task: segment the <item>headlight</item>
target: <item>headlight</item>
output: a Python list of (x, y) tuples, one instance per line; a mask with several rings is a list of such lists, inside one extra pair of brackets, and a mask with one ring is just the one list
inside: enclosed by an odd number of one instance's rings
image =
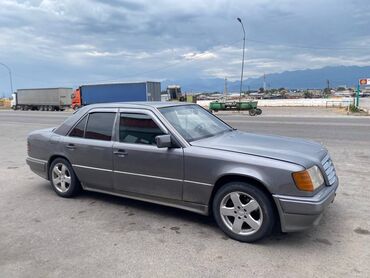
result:
[(300, 190), (313, 192), (313, 191), (324, 183), (324, 179), (322, 174), (319, 168), (315, 165), (315, 166), (303, 171), (293, 173), (292, 175), (296, 185)]

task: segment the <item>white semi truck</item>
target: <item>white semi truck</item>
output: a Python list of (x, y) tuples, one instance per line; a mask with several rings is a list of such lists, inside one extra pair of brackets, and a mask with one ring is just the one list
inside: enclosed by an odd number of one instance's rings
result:
[(17, 109), (24, 110), (61, 111), (71, 106), (71, 96), (73, 92), (73, 88), (38, 88), (36, 89), (18, 89), (16, 93), (13, 93), (12, 98), (11, 105), (12, 109), (17, 110)]

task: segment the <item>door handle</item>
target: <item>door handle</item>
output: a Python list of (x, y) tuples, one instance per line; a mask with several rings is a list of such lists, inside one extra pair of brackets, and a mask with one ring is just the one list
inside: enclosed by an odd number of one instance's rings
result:
[(66, 148), (67, 148), (71, 150), (74, 150), (76, 148), (75, 144), (70, 144), (72, 143), (68, 144), (67, 143)]
[(113, 152), (113, 153), (119, 157), (124, 157), (128, 154), (127, 151), (120, 149), (117, 150)]

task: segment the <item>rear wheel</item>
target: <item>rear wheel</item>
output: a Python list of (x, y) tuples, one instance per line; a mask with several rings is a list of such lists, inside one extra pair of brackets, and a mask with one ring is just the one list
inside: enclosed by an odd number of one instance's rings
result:
[(255, 116), (257, 114), (255, 109), (251, 109), (250, 111), (249, 109), (249, 115), (251, 116)]
[(80, 184), (74, 172), (72, 167), (68, 161), (62, 158), (57, 158), (52, 162), (50, 166), (49, 171), (50, 182), (54, 190), (59, 196), (64, 197), (71, 197), (75, 195), (80, 192), (81, 188)]
[(263, 191), (256, 187), (242, 182), (232, 182), (226, 184), (217, 191), (213, 203), (213, 212), (216, 222), (223, 232), (232, 238), (244, 242), (254, 242), (268, 236), (272, 232), (276, 219), (275, 212), (270, 200)]

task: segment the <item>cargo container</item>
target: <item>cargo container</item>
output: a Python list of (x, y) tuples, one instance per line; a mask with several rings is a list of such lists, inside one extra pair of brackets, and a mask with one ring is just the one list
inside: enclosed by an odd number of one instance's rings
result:
[(30, 110), (43, 110), (58, 111), (70, 107), (71, 103), (71, 96), (73, 92), (73, 88), (39, 88), (35, 89), (18, 89), (16, 93), (13, 93), (12, 98), (12, 103), (11, 105), (13, 109)]
[(72, 108), (77, 109), (82, 106), (97, 103), (120, 102), (145, 101), (161, 101), (161, 82), (154, 82), (146, 81), (148, 82), (126, 83), (95, 84), (93, 85), (83, 85), (75, 90), (72, 96)]

